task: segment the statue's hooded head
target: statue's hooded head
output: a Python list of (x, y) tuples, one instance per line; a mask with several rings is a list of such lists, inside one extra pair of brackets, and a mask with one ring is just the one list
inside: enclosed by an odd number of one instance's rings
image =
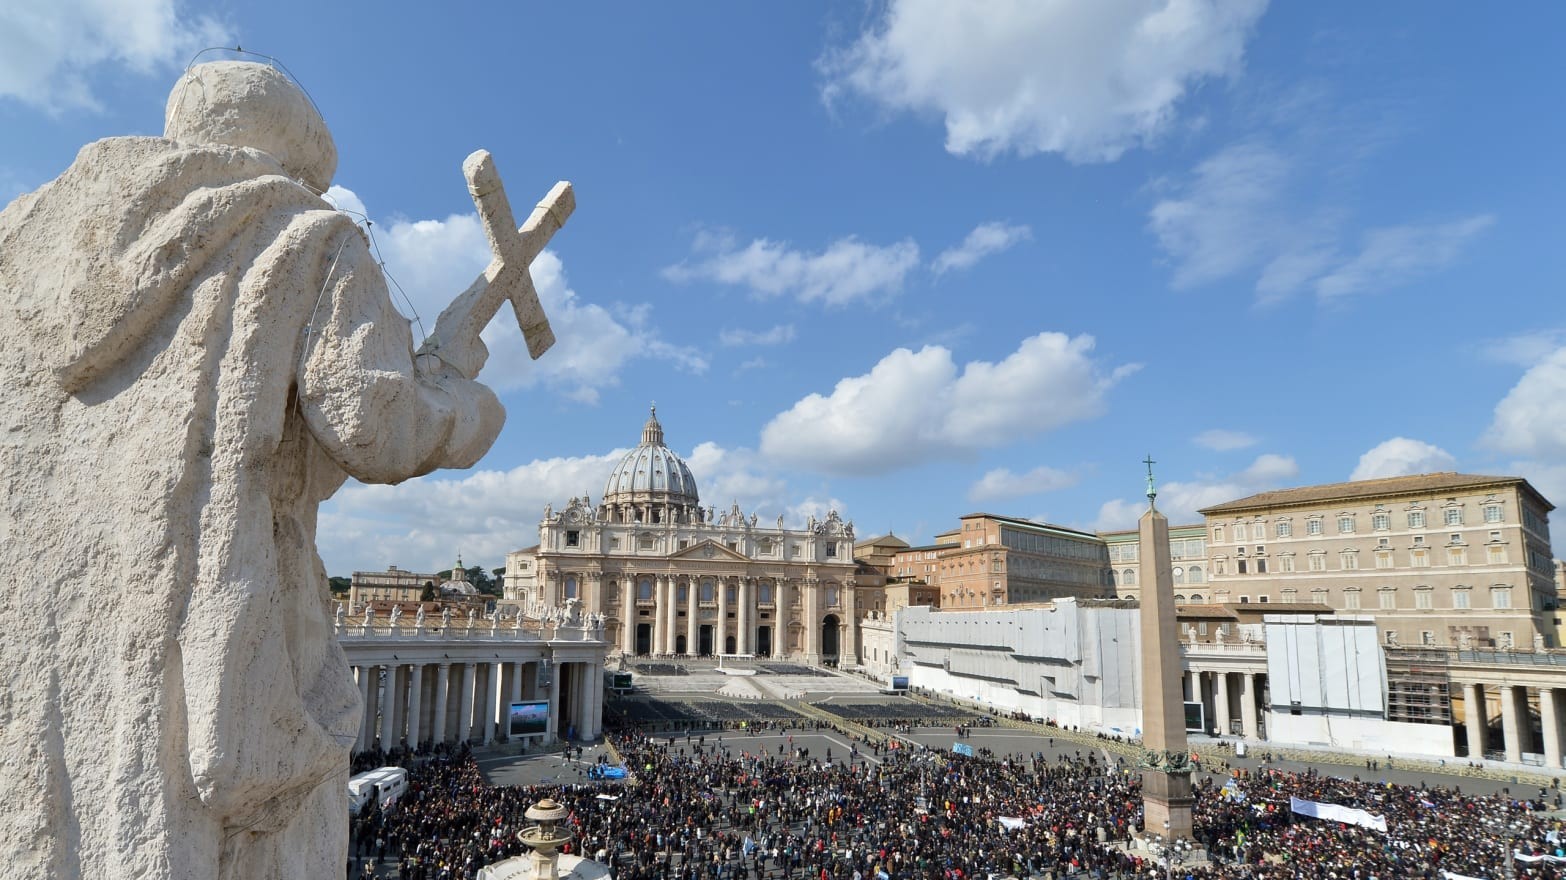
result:
[(165, 119), (165, 137), (189, 144), (218, 144), (255, 148), (277, 159), (286, 173), (321, 193), (329, 186), (337, 165), (337, 150), (325, 123), (312, 102), (298, 85), (270, 65), (247, 62), (223, 61), (194, 65), (177, 83), (169, 96)]

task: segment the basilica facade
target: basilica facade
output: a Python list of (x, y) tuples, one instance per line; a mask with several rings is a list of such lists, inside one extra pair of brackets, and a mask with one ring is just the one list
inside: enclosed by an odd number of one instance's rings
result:
[(601, 501), (595, 506), (588, 497), (571, 498), (562, 509), (545, 508), (537, 546), (507, 554), (505, 600), (524, 606), (560, 606), (576, 601), (585, 612), (602, 615), (611, 652), (626, 656), (711, 656), (721, 654), (785, 659), (812, 664), (852, 666), (859, 662), (853, 526), (832, 510), (823, 521), (812, 517), (804, 529), (786, 529), (782, 516), (767, 524), (733, 504), (725, 513), (701, 504), (697, 483), (685, 461), (667, 447), (655, 410), (644, 425), (640, 442), (608, 475)]

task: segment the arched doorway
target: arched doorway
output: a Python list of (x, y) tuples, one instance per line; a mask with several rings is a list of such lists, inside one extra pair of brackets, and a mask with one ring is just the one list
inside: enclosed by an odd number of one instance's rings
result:
[(736, 636), (730, 635), (725, 637), (724, 653), (731, 655), (737, 653), (736, 646)]
[(714, 627), (709, 624), (704, 624), (700, 626), (698, 638), (699, 642), (699, 654), (702, 656), (711, 656), (713, 652)]
[(645, 655), (651, 654), (652, 627), (651, 623), (639, 623), (636, 628), (636, 655)]
[(835, 615), (828, 615), (822, 619), (821, 641), (822, 645), (822, 661), (824, 665), (836, 666), (840, 652), (840, 625), (839, 618)]

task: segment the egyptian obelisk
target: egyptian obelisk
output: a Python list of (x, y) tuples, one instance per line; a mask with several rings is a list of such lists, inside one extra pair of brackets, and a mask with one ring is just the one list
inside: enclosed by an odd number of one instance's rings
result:
[(1138, 521), (1143, 580), (1141, 595), (1142, 707), (1144, 830), (1172, 838), (1191, 838), (1193, 822), (1193, 802), (1190, 764), (1184, 720), (1181, 670), (1167, 520), (1156, 508), (1151, 456), (1147, 457), (1149, 509)]

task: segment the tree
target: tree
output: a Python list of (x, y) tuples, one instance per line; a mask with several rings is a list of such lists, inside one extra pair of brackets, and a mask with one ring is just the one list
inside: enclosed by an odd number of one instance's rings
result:
[(500, 596), (501, 592), (494, 578), (480, 566), (473, 566), (466, 569), (467, 579), (478, 592), (489, 595)]
[(433, 581), (426, 581), (423, 587), (420, 597), (421, 602), (426, 602), (435, 601), (437, 597), (435, 585)]
[(329, 587), (332, 594), (336, 595), (349, 593), (351, 586), (351, 579), (347, 577), (329, 577)]

